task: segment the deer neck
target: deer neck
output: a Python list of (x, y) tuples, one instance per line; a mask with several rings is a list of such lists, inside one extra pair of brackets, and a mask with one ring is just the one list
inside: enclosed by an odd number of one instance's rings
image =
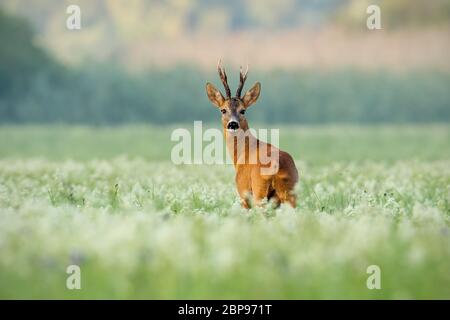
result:
[(248, 157), (248, 153), (252, 152), (251, 147), (256, 146), (257, 138), (252, 135), (248, 128), (244, 130), (240, 130), (235, 134), (229, 133), (224, 127), (224, 135), (228, 152), (233, 161), (235, 168), (239, 158), (240, 159), (244, 159)]

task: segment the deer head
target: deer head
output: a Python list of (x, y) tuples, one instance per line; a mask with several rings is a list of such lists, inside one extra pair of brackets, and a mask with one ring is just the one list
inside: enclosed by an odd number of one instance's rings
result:
[(235, 97), (231, 97), (231, 92), (227, 82), (227, 76), (224, 68), (221, 67), (221, 60), (219, 60), (217, 68), (221, 80), (225, 89), (226, 97), (223, 96), (221, 92), (208, 82), (206, 85), (206, 90), (209, 100), (218, 108), (219, 108), (222, 114), (222, 122), (224, 129), (230, 132), (235, 132), (239, 129), (246, 130), (248, 129), (248, 124), (245, 115), (246, 109), (257, 101), (260, 94), (261, 86), (259, 82), (256, 82), (252, 88), (247, 91), (243, 97), (241, 97), (241, 92), (248, 75), (248, 65), (245, 73), (240, 68), (240, 82)]

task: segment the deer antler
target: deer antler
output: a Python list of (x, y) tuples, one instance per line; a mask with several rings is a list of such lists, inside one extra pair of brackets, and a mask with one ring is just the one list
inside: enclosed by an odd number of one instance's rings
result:
[(219, 75), (225, 89), (226, 94), (227, 98), (231, 99), (231, 92), (227, 82), (227, 76), (224, 68), (221, 67), (221, 59), (219, 59), (218, 64), (217, 66)]
[(248, 71), (248, 64), (245, 73), (242, 72), (242, 65), (240, 68), (240, 82), (238, 88), (236, 92), (236, 97), (240, 99), (242, 90), (247, 77)]

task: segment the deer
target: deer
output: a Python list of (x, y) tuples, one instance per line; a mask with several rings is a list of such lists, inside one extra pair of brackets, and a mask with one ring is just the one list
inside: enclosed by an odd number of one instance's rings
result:
[(241, 95), (248, 73), (248, 65), (245, 73), (240, 67), (239, 84), (235, 96), (232, 98), (225, 70), (221, 65), (220, 59), (217, 65), (218, 74), (225, 90), (225, 96), (209, 82), (206, 83), (206, 93), (211, 103), (220, 110), (224, 136), (228, 153), (232, 159), (235, 170), (235, 181), (242, 208), (248, 209), (252, 207), (252, 199), (255, 206), (262, 206), (265, 201), (271, 201), (275, 208), (279, 207), (282, 203), (286, 203), (295, 208), (296, 204), (295, 186), (299, 179), (298, 172), (293, 159), (289, 153), (285, 152), (270, 144), (259, 140), (249, 131), (249, 125), (245, 116), (246, 110), (258, 100), (261, 90), (261, 82), (256, 82), (243, 96)]

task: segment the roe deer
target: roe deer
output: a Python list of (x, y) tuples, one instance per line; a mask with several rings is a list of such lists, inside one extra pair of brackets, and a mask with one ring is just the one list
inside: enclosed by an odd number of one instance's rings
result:
[[(277, 208), (282, 202), (288, 202), (292, 207), (296, 207), (296, 197), (294, 193), (294, 187), (298, 180), (298, 173), (292, 157), (286, 152), (280, 150), (270, 144), (260, 141), (250, 133), (248, 123), (244, 115), (247, 108), (256, 102), (260, 94), (261, 86), (259, 81), (241, 97), (241, 92), (248, 75), (248, 67), (244, 74), (240, 69), (240, 82), (235, 97), (232, 97), (227, 81), (227, 76), (219, 61), (217, 69), (225, 90), (226, 97), (210, 83), (206, 83), (206, 89), (209, 100), (221, 111), (223, 129), (228, 151), (233, 159), (236, 175), (235, 179), (242, 206), (248, 209), (250, 205), (250, 196), (253, 196), (253, 204), (260, 205), (263, 199), (272, 200)], [(264, 162), (265, 158), (270, 160)]]

